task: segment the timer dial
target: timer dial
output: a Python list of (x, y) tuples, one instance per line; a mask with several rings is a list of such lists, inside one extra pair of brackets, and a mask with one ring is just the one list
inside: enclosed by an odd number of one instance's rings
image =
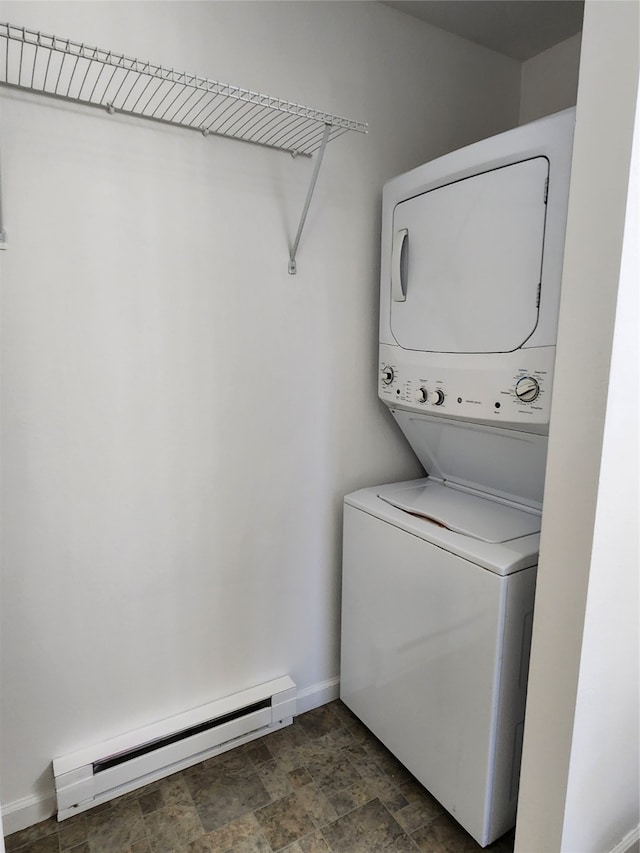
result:
[(539, 396), (540, 388), (538, 381), (534, 377), (524, 376), (517, 381), (515, 388), (515, 393), (518, 399), (524, 402), (533, 402)]
[(386, 366), (381, 370), (382, 376), (382, 381), (384, 385), (389, 385), (394, 381), (395, 373), (392, 367)]

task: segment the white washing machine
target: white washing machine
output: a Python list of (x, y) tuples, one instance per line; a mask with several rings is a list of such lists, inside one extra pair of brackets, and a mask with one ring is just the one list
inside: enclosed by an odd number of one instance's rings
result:
[(400, 760), (483, 847), (514, 826), (515, 819), (547, 443), (575, 111), (569, 110), (454, 152), (389, 182), (384, 188), (380, 305), (379, 394), (428, 473), (425, 479), (361, 490), (345, 498), (344, 521), (341, 699)]
[[(512, 827), (516, 808), (539, 536), (537, 532), (540, 518), (491, 502), (426, 480), (360, 490), (345, 499), (341, 694), (343, 701), (483, 846)], [(468, 521), (491, 527), (492, 542), (452, 530), (401, 509), (387, 501), (412, 502), (421, 490), (438, 505), (443, 496), (441, 517), (464, 530)], [(449, 494), (438, 495), (438, 487)]]

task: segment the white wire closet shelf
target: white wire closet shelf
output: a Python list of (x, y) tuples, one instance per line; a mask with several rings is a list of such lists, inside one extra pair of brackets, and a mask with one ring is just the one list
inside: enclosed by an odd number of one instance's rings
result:
[(239, 87), (183, 72), (100, 48), (7, 23), (0, 23), (0, 85), (78, 103), (198, 131), (203, 134), (227, 137), (306, 157), (317, 153), (318, 157), (297, 236), (290, 253), (289, 272), (295, 272), (295, 254), (326, 144), (349, 131), (367, 133), (367, 124)]
[(325, 124), (330, 126), (329, 141), (349, 131), (368, 132), (366, 124), (229, 84), (219, 82), (67, 39), (4, 23), (0, 23), (0, 61), (2, 68), (0, 83), (52, 96), (192, 129), (251, 142), (291, 153), (309, 156), (321, 148)]

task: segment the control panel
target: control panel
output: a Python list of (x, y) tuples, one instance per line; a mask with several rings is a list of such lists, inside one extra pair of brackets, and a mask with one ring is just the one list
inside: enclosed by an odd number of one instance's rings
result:
[(380, 398), (388, 407), (497, 424), (539, 432), (545, 431), (549, 420), (551, 390), (555, 349), (551, 347), (518, 350), (512, 353), (496, 353), (467, 355), (413, 352), (394, 346), (381, 344), (378, 387)]

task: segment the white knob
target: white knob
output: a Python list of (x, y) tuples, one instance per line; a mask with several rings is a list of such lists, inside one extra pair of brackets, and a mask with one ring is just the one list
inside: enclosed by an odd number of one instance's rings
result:
[(382, 382), (386, 385), (390, 385), (393, 381), (395, 374), (393, 368), (387, 366), (382, 369)]
[(524, 402), (533, 402), (538, 396), (540, 392), (540, 389), (538, 381), (532, 377), (526, 376), (519, 379), (515, 387), (515, 392), (518, 399)]
[(427, 401), (428, 396), (428, 392), (424, 387), (420, 387), (415, 393), (414, 397), (417, 403), (423, 403)]
[(442, 390), (438, 389), (432, 393), (430, 399), (432, 404), (436, 406), (441, 406), (444, 402), (445, 396)]

